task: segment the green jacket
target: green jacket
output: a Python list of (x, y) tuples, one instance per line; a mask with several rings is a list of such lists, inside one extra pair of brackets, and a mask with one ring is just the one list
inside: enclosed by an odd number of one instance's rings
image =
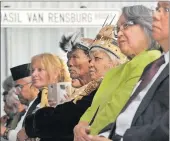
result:
[(96, 116), (94, 121), (91, 126), (91, 131), (90, 133), (94, 135), (96, 134), (107, 125), (115, 120), (119, 113), (126, 103), (130, 96), (135, 86), (139, 80), (145, 67), (150, 63), (160, 57), (161, 53), (160, 52), (156, 50), (151, 50), (153, 51), (145, 51), (141, 53), (135, 57), (130, 61), (116, 68), (111, 69), (105, 76), (97, 92), (94, 97), (91, 107), (89, 107), (81, 118), (80, 121), (87, 121), (89, 124), (92, 119), (98, 107), (99, 107), (99, 109)]

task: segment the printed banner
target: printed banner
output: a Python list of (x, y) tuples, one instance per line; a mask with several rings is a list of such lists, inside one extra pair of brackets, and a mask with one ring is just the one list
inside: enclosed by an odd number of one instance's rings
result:
[(1, 9), (1, 27), (52, 27), (83, 27), (95, 27), (102, 26), (106, 19), (107, 17), (107, 24), (111, 24), (109, 23), (115, 24), (117, 21), (120, 15), (120, 10), (118, 9), (97, 9), (82, 8), (78, 9)]

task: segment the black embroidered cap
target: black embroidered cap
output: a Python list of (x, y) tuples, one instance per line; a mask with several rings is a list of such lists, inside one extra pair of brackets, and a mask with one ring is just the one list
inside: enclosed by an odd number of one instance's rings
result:
[(30, 63), (21, 65), (11, 68), (10, 69), (12, 76), (14, 81), (24, 78), (30, 76), (30, 70), (29, 69)]

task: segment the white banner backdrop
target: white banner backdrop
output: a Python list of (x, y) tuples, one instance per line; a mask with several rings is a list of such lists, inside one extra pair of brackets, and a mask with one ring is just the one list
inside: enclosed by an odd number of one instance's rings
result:
[(32, 27), (30, 28), (37, 27), (45, 27), (49, 28), (58, 27), (67, 27), (71, 26), (72, 27), (101, 27), (106, 18), (112, 22), (112, 24), (116, 24), (117, 21), (121, 13), (121, 9), (106, 9), (100, 8), (96, 9), (92, 8), (78, 8), (80, 9), (72, 8), (48, 9), (39, 9), (41, 8), (35, 9), (32, 8), (28, 9), (3, 9), (5, 8), (1, 9), (1, 26), (2, 28), (7, 27)]

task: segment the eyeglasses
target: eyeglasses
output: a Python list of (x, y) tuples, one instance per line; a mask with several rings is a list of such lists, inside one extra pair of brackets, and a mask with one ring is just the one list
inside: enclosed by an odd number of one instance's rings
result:
[[(124, 23), (124, 24), (119, 27), (120, 26), (115, 26), (114, 29), (114, 34), (117, 39), (118, 35), (118, 34), (120, 30), (122, 31), (129, 27), (130, 26), (136, 25), (135, 24), (135, 22), (131, 20), (128, 21)], [(122, 30), (121, 28), (122, 26)]]
[(23, 84), (17, 84), (15, 85), (16, 93), (19, 94), (25, 85), (31, 84), (33, 82), (29, 82), (22, 85)]

